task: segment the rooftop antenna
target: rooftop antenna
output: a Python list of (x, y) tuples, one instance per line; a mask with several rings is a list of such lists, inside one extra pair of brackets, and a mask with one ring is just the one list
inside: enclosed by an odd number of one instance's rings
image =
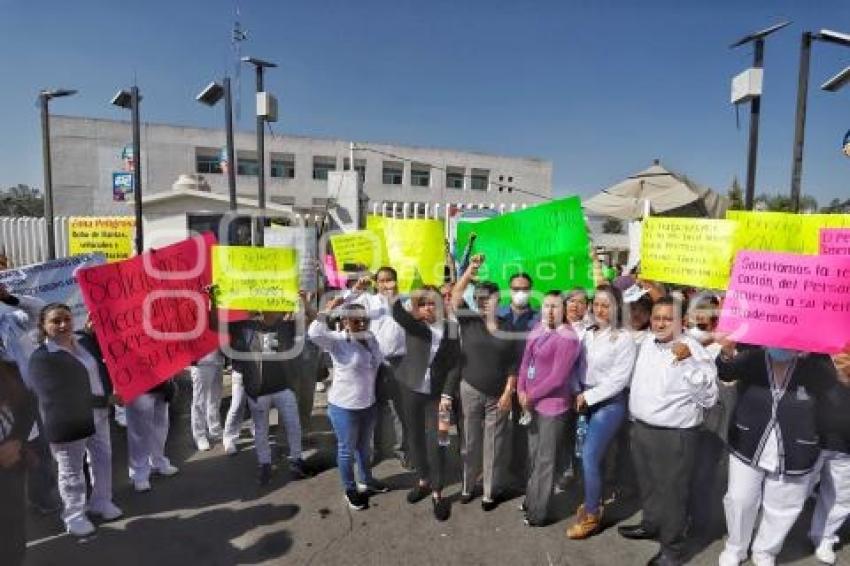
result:
[(241, 42), (248, 40), (248, 31), (242, 28), (240, 21), (241, 11), (237, 1), (235, 4), (235, 18), (231, 34), (231, 45), (234, 56), (235, 105), (235, 112), (237, 124), (240, 121), (241, 115)]

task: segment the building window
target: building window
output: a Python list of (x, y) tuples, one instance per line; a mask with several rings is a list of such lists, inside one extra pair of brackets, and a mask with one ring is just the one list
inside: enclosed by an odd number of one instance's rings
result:
[(295, 178), (295, 156), (291, 154), (272, 154), (271, 161), (270, 176), (274, 178), (292, 179)]
[(239, 156), (237, 159), (237, 174), (247, 176), (258, 176), (259, 170), (258, 161), (256, 158)]
[(403, 164), (400, 162), (396, 162), (384, 161), (383, 164), (382, 183), (386, 185), (401, 185), (403, 181)]
[(336, 158), (329, 156), (313, 156), (313, 169), (312, 178), (315, 180), (328, 180), (328, 172), (336, 170)]
[(462, 190), (464, 186), (464, 168), (449, 166), (446, 170), (446, 187), (452, 189), (458, 189)]
[[(361, 182), (365, 182), (366, 168), (366, 159), (354, 159), (354, 167), (358, 174), (359, 178)], [(350, 170), (350, 158), (346, 157), (344, 160), (343, 168), (345, 171)]]
[(430, 168), (426, 165), (414, 163), (411, 167), (410, 182), (411, 186), (418, 187), (430, 187)]
[(203, 174), (221, 174), (222, 172), (219, 153), (214, 150), (199, 150), (196, 154), (196, 173)]
[(472, 169), (471, 176), (471, 189), (479, 191), (487, 191), (489, 183), (489, 170), (477, 169)]

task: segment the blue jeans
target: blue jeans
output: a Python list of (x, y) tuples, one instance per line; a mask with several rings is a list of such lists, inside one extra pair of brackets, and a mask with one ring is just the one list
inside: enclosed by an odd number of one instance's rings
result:
[(356, 459), (360, 480), (368, 483), (372, 478), (370, 464), (370, 447), (374, 426), (376, 411), (375, 405), (359, 410), (346, 409), (328, 403), (328, 415), (337, 438), (338, 451), (337, 456), (337, 463), (344, 490), (356, 489), (353, 466)]
[(626, 399), (621, 393), (614, 397), (590, 408), (588, 415), (588, 427), (582, 451), (582, 462), (584, 478), (585, 502), (585, 511), (591, 514), (598, 514), (604, 480), (602, 465), (609, 445), (617, 433), (624, 420), (626, 412)]

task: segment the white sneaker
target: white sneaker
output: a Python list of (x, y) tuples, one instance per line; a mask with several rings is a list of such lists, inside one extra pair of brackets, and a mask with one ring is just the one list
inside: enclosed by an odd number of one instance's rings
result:
[(174, 476), (179, 472), (179, 468), (169, 463), (166, 467), (162, 468), (156, 468), (155, 470), (159, 475), (167, 477)]
[(719, 566), (739, 566), (740, 562), (741, 562), (737, 554), (728, 550), (724, 550), (719, 556), (718, 561)]
[(96, 515), (107, 521), (111, 521), (120, 518), (123, 514), (122, 510), (111, 502), (107, 502), (101, 506), (89, 509), (89, 513)]
[(224, 441), (223, 443), (225, 455), (234, 455), (238, 452), (236, 445), (232, 442)]
[(196, 440), (196, 446), (199, 451), (209, 451), (211, 447), (209, 440), (205, 437), (201, 437)]
[(815, 557), (819, 562), (827, 564), (835, 564), (836, 560), (837, 560), (836, 555), (833, 549), (833, 542), (829, 540), (824, 540), (816, 547)]
[(66, 529), (69, 534), (78, 537), (84, 537), (93, 534), (96, 530), (94, 525), (84, 516), (82, 516), (69, 519), (66, 523)]
[(751, 557), (752, 563), (756, 566), (775, 566), (775, 556), (764, 552), (754, 552)]
[(138, 492), (148, 492), (152, 489), (149, 480), (139, 480), (133, 482), (135, 491)]

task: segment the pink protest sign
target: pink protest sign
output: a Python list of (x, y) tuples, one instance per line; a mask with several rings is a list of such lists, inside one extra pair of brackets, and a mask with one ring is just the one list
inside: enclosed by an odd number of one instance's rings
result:
[(810, 352), (837, 353), (850, 341), (850, 257), (832, 256), (808, 256), (778, 253), (741, 251), (737, 254), (717, 331), (732, 333), (732, 340), (745, 343), (786, 348)]
[(850, 256), (850, 228), (826, 228), (820, 230), (820, 254), (834, 256)]
[(336, 262), (334, 256), (330, 254), (326, 254), (324, 260), (324, 267), (325, 269), (324, 274), (327, 280), (328, 286), (339, 289), (346, 289), (346, 279), (345, 275), (337, 270)]
[(115, 391), (126, 403), (172, 377), (191, 363), (214, 350), (219, 344), (217, 335), (209, 329), (208, 313), (209, 303), (206, 289), (211, 283), (210, 247), (216, 240), (210, 232), (126, 260), (79, 270), (76, 276), (93, 323)]

